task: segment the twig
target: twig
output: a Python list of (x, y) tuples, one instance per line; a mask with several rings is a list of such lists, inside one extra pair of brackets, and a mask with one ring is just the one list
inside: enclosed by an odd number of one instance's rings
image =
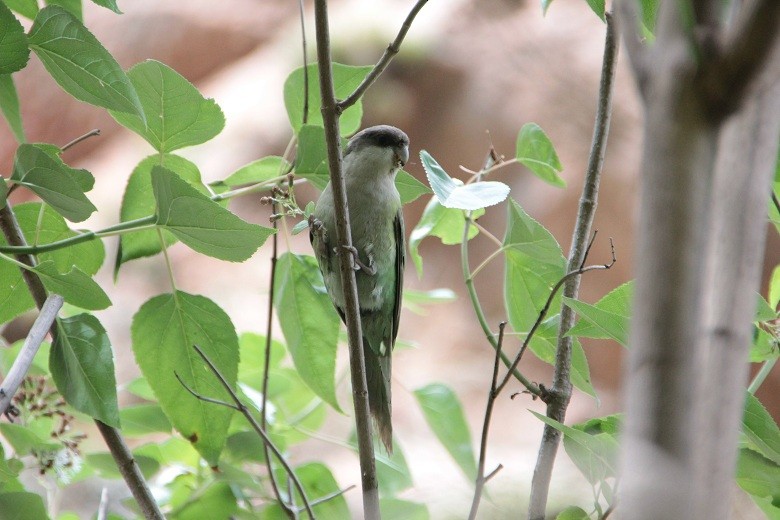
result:
[[(361, 326), (355, 272), (352, 268), (350, 255), (339, 255), (340, 273), (345, 303), (345, 319), (347, 327), (351, 376), (363, 495), (363, 517), (367, 520), (380, 519), (378, 486), (370, 421)], [(345, 184), (342, 168), (342, 159), (340, 146), (339, 117), (332, 77), (332, 68), (327, 8), (327, 0), (315, 0), (315, 19), (322, 113), (325, 132), (331, 187), (334, 196), (337, 242), (343, 247), (352, 247), (352, 242)]]
[(0, 386), (0, 415), (5, 414), (19, 386), (26, 375), (39, 348), (49, 330), (52, 326), (63, 303), (63, 299), (61, 295), (51, 294), (47, 298), (30, 330), (20, 351), (14, 363)]
[(76, 138), (63, 146), (60, 150), (65, 151), (74, 146), (91, 137), (98, 136), (102, 133), (100, 129), (94, 129), (89, 132), (81, 136)]
[(176, 374), (175, 375), (184, 388), (194, 396), (200, 400), (234, 409), (240, 412), (247, 420), (251, 425), (255, 431), (278, 459), (301, 496), (304, 503), (304, 509), (307, 513), (310, 519), (315, 519), (314, 515), (311, 509), (311, 505), (306, 496), (305, 491), (300, 481), (279, 450), (272, 441), (264, 429), (255, 419), (248, 407), (245, 406), (218, 368), (213, 363), (210, 359), (197, 345), (193, 345), (193, 347), (219, 381), (223, 387), (230, 396), (233, 402), (232, 404), (216, 399), (201, 395), (192, 389)]
[[(613, 90), (618, 50), (615, 24), (611, 13), (607, 13), (605, 45), (593, 137), (582, 193), (579, 204), (567, 266), (567, 273), (581, 271), (585, 268), (576, 269), (583, 264), (588, 247), (587, 242), (595, 215), (600, 180), (610, 123)], [(553, 382), (547, 396), (547, 416), (563, 424), (572, 391), (570, 374), (571, 364), (572, 338), (566, 335), (574, 323), (575, 315), (569, 307), (562, 303), (560, 318)], [(560, 432), (546, 424), (545, 426), (533, 476), (528, 516), (532, 520), (544, 518), (553, 466), (560, 441)], [(577, 298), (581, 272), (567, 277), (563, 291), (564, 297)], [(613, 264), (615, 259), (613, 245)], [(625, 5), (632, 2), (621, 2)]]
[[(576, 278), (586, 272), (594, 270), (606, 270), (611, 268), (617, 260), (616, 259), (614, 244), (610, 237), (611, 255), (611, 259), (610, 263), (579, 267), (573, 271), (566, 274), (556, 283), (551, 291), (545, 304), (539, 313), (538, 317), (526, 336), (520, 349), (513, 362), (509, 367), (509, 371), (502, 380), (497, 389), (497, 394), (502, 391), (511, 378), (511, 371), (517, 367), (534, 334), (539, 326), (543, 321), (548, 311), (557, 292), (571, 280)], [(542, 392), (542, 400), (547, 401), (551, 392)], [(563, 314), (560, 319), (563, 321)]]
[[(266, 337), (264, 359), (262, 392), (261, 411), (261, 425), (264, 430), (267, 426), (267, 401), (269, 378), (269, 372), (270, 358), (272, 343), (272, 328), (275, 279), (278, 254), (278, 233), (274, 233), (272, 237), (272, 249), (267, 319)], [(279, 489), (273, 470), (268, 446), (264, 443), (263, 448), (266, 465), (273, 492), (276, 497), (278, 502), (285, 513), (290, 518), (294, 517), (294, 512), (284, 500)], [(272, 225), (275, 230), (278, 226), (278, 221), (273, 219)], [(276, 206), (275, 202), (272, 206), (272, 213), (276, 213)]]
[(775, 358), (765, 361), (759, 371), (751, 382), (748, 388), (748, 393), (755, 394), (758, 389), (763, 383), (766, 378), (772, 370), (777, 362), (778, 358)]
[(780, 200), (777, 195), (773, 190), (771, 194), (771, 199), (778, 213), (780, 213)]
[(475, 489), (471, 509), (469, 515), (469, 520), (475, 520), (485, 483), (503, 466), (499, 465), (488, 477), (484, 476), (488, 434), (495, 400), (498, 394), (497, 389), (497, 383), (500, 355), (503, 343), (506, 322), (499, 323), (499, 334), (494, 359), (494, 363), (490, 389), (488, 393), (488, 397), (483, 424), (481, 437), (478, 467), (478, 471), (475, 482)]
[[(164, 518), (138, 466), (118, 430), (96, 419), (94, 420), (106, 444), (133, 496), (137, 502), (145, 518), (157, 520)], [(28, 246), (13, 212), (9, 202), (4, 207), (0, 209), (0, 227), (9, 245), (24, 248)], [(22, 269), (22, 275), (37, 306), (41, 310), (47, 298), (46, 290), (37, 274), (31, 270)], [(19, 254), (17, 259), (33, 268), (36, 264), (36, 259), (30, 254)], [(56, 325), (51, 328), (52, 338), (56, 344), (57, 330)]]
[(96, 520), (106, 520), (107, 516), (108, 506), (108, 491), (106, 486), (102, 488), (100, 500), (96, 517)]
[(343, 489), (324, 496), (312, 501), (310, 505), (314, 506), (318, 505), (333, 499), (344, 494), (349, 491), (357, 487), (353, 484)]
[(304, 0), (299, 0), (299, 13), (301, 29), (302, 49), (303, 64), (304, 86), (303, 98), (304, 102), (302, 119), (302, 123), (305, 125), (308, 121), (309, 101), (309, 83), (308, 68), (307, 47), (305, 23)]
[(346, 98), (336, 104), (336, 109), (339, 114), (357, 102), (364, 93), (378, 78), (387, 67), (395, 55), (399, 53), (400, 47), (416, 16), (428, 0), (418, 0), (404, 21), (401, 28), (394, 41), (390, 43), (381, 57), (374, 67), (357, 88)]

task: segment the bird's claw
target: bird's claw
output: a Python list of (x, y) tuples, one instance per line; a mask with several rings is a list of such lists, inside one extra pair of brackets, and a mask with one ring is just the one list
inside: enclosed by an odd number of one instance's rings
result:
[(326, 237), (326, 229), (322, 221), (318, 219), (312, 214), (308, 218), (308, 223), (312, 233), (317, 236), (324, 241)]
[(344, 245), (342, 248), (352, 254), (354, 260), (354, 264), (353, 268), (356, 272), (362, 270), (366, 275), (372, 276), (376, 274), (376, 268), (374, 262), (373, 256), (371, 253), (367, 254), (369, 261), (368, 265), (365, 264), (360, 260), (358, 250), (354, 246), (350, 246)]

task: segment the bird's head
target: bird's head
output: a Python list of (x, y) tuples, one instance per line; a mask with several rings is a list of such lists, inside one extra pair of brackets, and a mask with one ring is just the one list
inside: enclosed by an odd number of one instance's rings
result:
[(380, 125), (367, 128), (357, 133), (350, 139), (344, 154), (345, 170), (364, 175), (372, 173), (376, 175), (386, 174), (392, 176), (402, 167), (406, 164), (409, 158), (409, 138), (404, 132), (392, 126), (386, 125)]

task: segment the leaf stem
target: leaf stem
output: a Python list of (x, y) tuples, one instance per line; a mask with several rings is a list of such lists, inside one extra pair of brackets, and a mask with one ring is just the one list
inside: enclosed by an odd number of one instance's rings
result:
[(761, 368), (754, 378), (750, 384), (748, 388), (748, 392), (754, 395), (758, 389), (762, 384), (774, 367), (778, 360), (778, 358), (774, 358), (764, 362)]

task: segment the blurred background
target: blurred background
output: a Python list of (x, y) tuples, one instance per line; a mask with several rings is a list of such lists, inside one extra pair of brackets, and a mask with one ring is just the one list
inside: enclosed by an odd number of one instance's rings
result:
[[(425, 176), (416, 154), (427, 149), (451, 175), (466, 178), (458, 166), (478, 170), (491, 144), (498, 152), (512, 158), (518, 129), (528, 121), (541, 125), (556, 146), (568, 185), (563, 191), (543, 183), (518, 164), (502, 169), (495, 178), (512, 186), (511, 196), (553, 233), (567, 254), (592, 133), (605, 27), (582, 0), (557, 0), (544, 17), (537, 0), (431, 0), (418, 16), (398, 56), (365, 97), (363, 126), (390, 124), (405, 130), (411, 138), (412, 159), (405, 169), (424, 182)], [(170, 65), (220, 105), (227, 119), (225, 130), (209, 143), (178, 152), (197, 163), (206, 182), (222, 179), (244, 164), (266, 155), (282, 155), (292, 135), (282, 99), (283, 80), (303, 62), (298, 2), (291, 0), (137, 0), (120, 2), (121, 16), (85, 1), (85, 23), (125, 69), (149, 57)], [(442, 382), (453, 388), (462, 401), (475, 443), (479, 440), (493, 357), (465, 295), (457, 250), (429, 237), (420, 245), (425, 268), (421, 279), (407, 262), (407, 289), (452, 288), (458, 299), (427, 308), (423, 316), (404, 311), (399, 337), (416, 347), (397, 351), (394, 362), (394, 432), (411, 468), (416, 486), (403, 497), (428, 504), (433, 518), (465, 518), (473, 489), (429, 430), (411, 392), (427, 383)], [(26, 69), (15, 75), (28, 140), (62, 145), (96, 127), (102, 132), (62, 155), (71, 166), (89, 169), (97, 179), (90, 198), (100, 210), (83, 226), (92, 230), (117, 222), (125, 181), (137, 163), (153, 151), (147, 143), (118, 125), (104, 110), (77, 102), (58, 88), (34, 55)], [(614, 239), (619, 262), (610, 270), (585, 275), (580, 298), (591, 303), (631, 277), (641, 140), (641, 112), (624, 56), (620, 55), (612, 122), (595, 227), (600, 233), (589, 260), (593, 263), (609, 262), (608, 236)], [(480, 512), (486, 518), (518, 518), (524, 509), (543, 425), (526, 410), (545, 411), (525, 394), (510, 401), (509, 395), (522, 389), (516, 384), (496, 403), (487, 459), (488, 472), (500, 462), (505, 467), (491, 482)], [(179, 243), (170, 250), (179, 289), (208, 296), (228, 312), (238, 331), (265, 331), (270, 246), (243, 264), (231, 264), (200, 256)], [(162, 256), (125, 263), (116, 282), (111, 279), (116, 240), (106, 240), (107, 260), (98, 278), (115, 305), (97, 314), (112, 339), (120, 385), (138, 376), (128, 337), (131, 318), (144, 301), (170, 287)], [(414, 2), (410, 0), (332, 0), (330, 16), (335, 61), (353, 65), (374, 64), (396, 33)], [(620, 411), (622, 348), (613, 342), (584, 342), (599, 402), (576, 392), (567, 416), (567, 423)], [(315, 439), (293, 450), (293, 461), (322, 460), (332, 468), (341, 486), (360, 483), (357, 459), (349, 450)], [(590, 487), (560, 450), (551, 489), (550, 505), (589, 504)], [(491, 263), (475, 280), (491, 324), (503, 321), (503, 267), (500, 261)], [(268, 225), (269, 210), (255, 195), (233, 200), (231, 208), (248, 221)], [(780, 376), (773, 374), (758, 395), (777, 419), (780, 409)], [(6, 125), (0, 123), (0, 171), (10, 171), (16, 144)], [(527, 354), (520, 368), (533, 381), (549, 383), (552, 369)], [(346, 438), (353, 419), (333, 413), (324, 431), (337, 438)], [(494, 251), (492, 242), (479, 236), (470, 244), (473, 267)], [(493, 207), (479, 222), (501, 237), (505, 211)], [(407, 233), (415, 226), (428, 199), (424, 197), (405, 207)], [(769, 233), (765, 277), (780, 260), (777, 234)], [(310, 62), (315, 54), (312, 8), (306, 1), (307, 48)], [(312, 253), (304, 233), (280, 244), (298, 253)], [(308, 186), (297, 191), (301, 206), (318, 195)], [(24, 319), (4, 332), (11, 340), (24, 334)], [(340, 401), (344, 410), (351, 410), (349, 390), (342, 384)], [(359, 511), (360, 493), (355, 489), (346, 495), (354, 511)], [(100, 489), (85, 490), (97, 503)], [(346, 347), (340, 354), (340, 367), (346, 367)], [(505, 349), (510, 353), (519, 345), (509, 342)], [(11, 199), (20, 203), (23, 189)], [(122, 485), (111, 497), (122, 497)]]

